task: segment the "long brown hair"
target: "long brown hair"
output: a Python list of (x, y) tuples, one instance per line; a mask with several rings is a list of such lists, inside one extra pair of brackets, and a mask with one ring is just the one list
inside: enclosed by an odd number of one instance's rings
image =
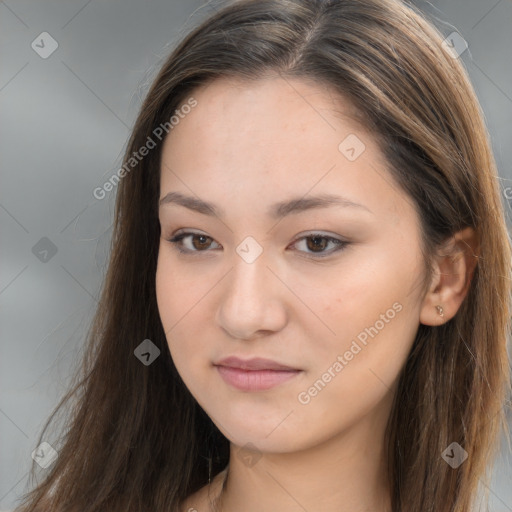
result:
[[(497, 171), (480, 107), (461, 62), (443, 50), (441, 34), (413, 7), (394, 0), (243, 0), (227, 4), (188, 34), (165, 61), (142, 106), (127, 147), (125, 165), (170, 116), (193, 95), (194, 88), (224, 75), (257, 81), (264, 73), (311, 80), (331, 87), (352, 104), (366, 127), (374, 134), (386, 158), (390, 173), (410, 198), (420, 216), (427, 276), (434, 253), (441, 243), (463, 227), (472, 226), (478, 235), (479, 256), (468, 294), (455, 317), (439, 327), (420, 325), (411, 353), (403, 369), (388, 425), (389, 477), (394, 512), (467, 512), (473, 506), (480, 480), (488, 474), (501, 428), (506, 426), (503, 408), (509, 395), (510, 376), (506, 344), (510, 317), (511, 250), (496, 177)], [(229, 444), (192, 397), (178, 375), (169, 352), (156, 304), (155, 278), (160, 231), (158, 216), (161, 142), (127, 171), (118, 184), (110, 262), (79, 376), (46, 423), (39, 441), (49, 441), (60, 454), (34, 490), (26, 494), (20, 512), (178, 511), (180, 501), (207, 483), (209, 468), (212, 478), (228, 464)], [(162, 351), (159, 357), (148, 367), (134, 356), (134, 349), (148, 338)], [(72, 403), (62, 436), (55, 440), (46, 431), (58, 409)], [(440, 455), (454, 441), (467, 451), (469, 458), (455, 470)]]

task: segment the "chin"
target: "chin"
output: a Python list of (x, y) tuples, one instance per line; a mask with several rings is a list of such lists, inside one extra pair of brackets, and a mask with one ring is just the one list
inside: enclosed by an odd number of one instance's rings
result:
[[(274, 407), (269, 410), (269, 406), (245, 404), (241, 407), (230, 407), (228, 411), (225, 407), (214, 410), (210, 407), (204, 410), (227, 439), (236, 446), (242, 447), (250, 443), (261, 451), (279, 453), (289, 452), (299, 448), (297, 437), (300, 431), (295, 421), (292, 420), (293, 412), (293, 407), (284, 408)], [(306, 439), (300, 444), (307, 443)]]

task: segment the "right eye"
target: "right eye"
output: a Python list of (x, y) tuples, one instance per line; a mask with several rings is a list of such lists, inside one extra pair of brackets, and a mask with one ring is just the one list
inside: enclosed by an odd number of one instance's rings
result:
[[(215, 243), (213, 238), (203, 234), (191, 232), (182, 232), (167, 240), (175, 245), (176, 249), (182, 253), (190, 253), (205, 252), (211, 246), (212, 242)], [(216, 244), (220, 247), (220, 244)]]

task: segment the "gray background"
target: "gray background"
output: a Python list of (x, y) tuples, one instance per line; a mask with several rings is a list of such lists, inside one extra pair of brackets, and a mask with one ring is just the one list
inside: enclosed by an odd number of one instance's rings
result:
[[(0, 510), (12, 510), (18, 497), (28, 488), (27, 476), (42, 425), (62, 395), (80, 355), (85, 331), (92, 317), (105, 268), (115, 195), (115, 190), (102, 200), (94, 199), (92, 191), (103, 184), (120, 166), (122, 153), (138, 109), (149, 84), (163, 58), (188, 29), (215, 10), (201, 1), (83, 0), (0, 0), (0, 144), (1, 164), (0, 219), (3, 240), (0, 249), (0, 315), (1, 337), (0, 381)], [(436, 17), (436, 24), (446, 36), (457, 30), (470, 46), (461, 56), (469, 71), (491, 132), (507, 214), (510, 210), (507, 187), (512, 185), (512, 152), (511, 135), (512, 113), (512, 2), (508, 0), (447, 0), (416, 4)], [(494, 512), (512, 511), (512, 459), (504, 441), (491, 492)], [(47, 32), (59, 43), (56, 51), (44, 60), (30, 45), (42, 32)]]

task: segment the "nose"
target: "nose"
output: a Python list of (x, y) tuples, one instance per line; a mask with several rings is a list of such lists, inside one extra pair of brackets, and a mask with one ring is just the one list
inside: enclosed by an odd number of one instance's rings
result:
[(226, 277), (216, 315), (217, 324), (233, 338), (248, 340), (271, 334), (282, 330), (288, 321), (286, 303), (286, 288), (268, 267), (265, 258), (261, 257), (251, 264), (240, 259)]

